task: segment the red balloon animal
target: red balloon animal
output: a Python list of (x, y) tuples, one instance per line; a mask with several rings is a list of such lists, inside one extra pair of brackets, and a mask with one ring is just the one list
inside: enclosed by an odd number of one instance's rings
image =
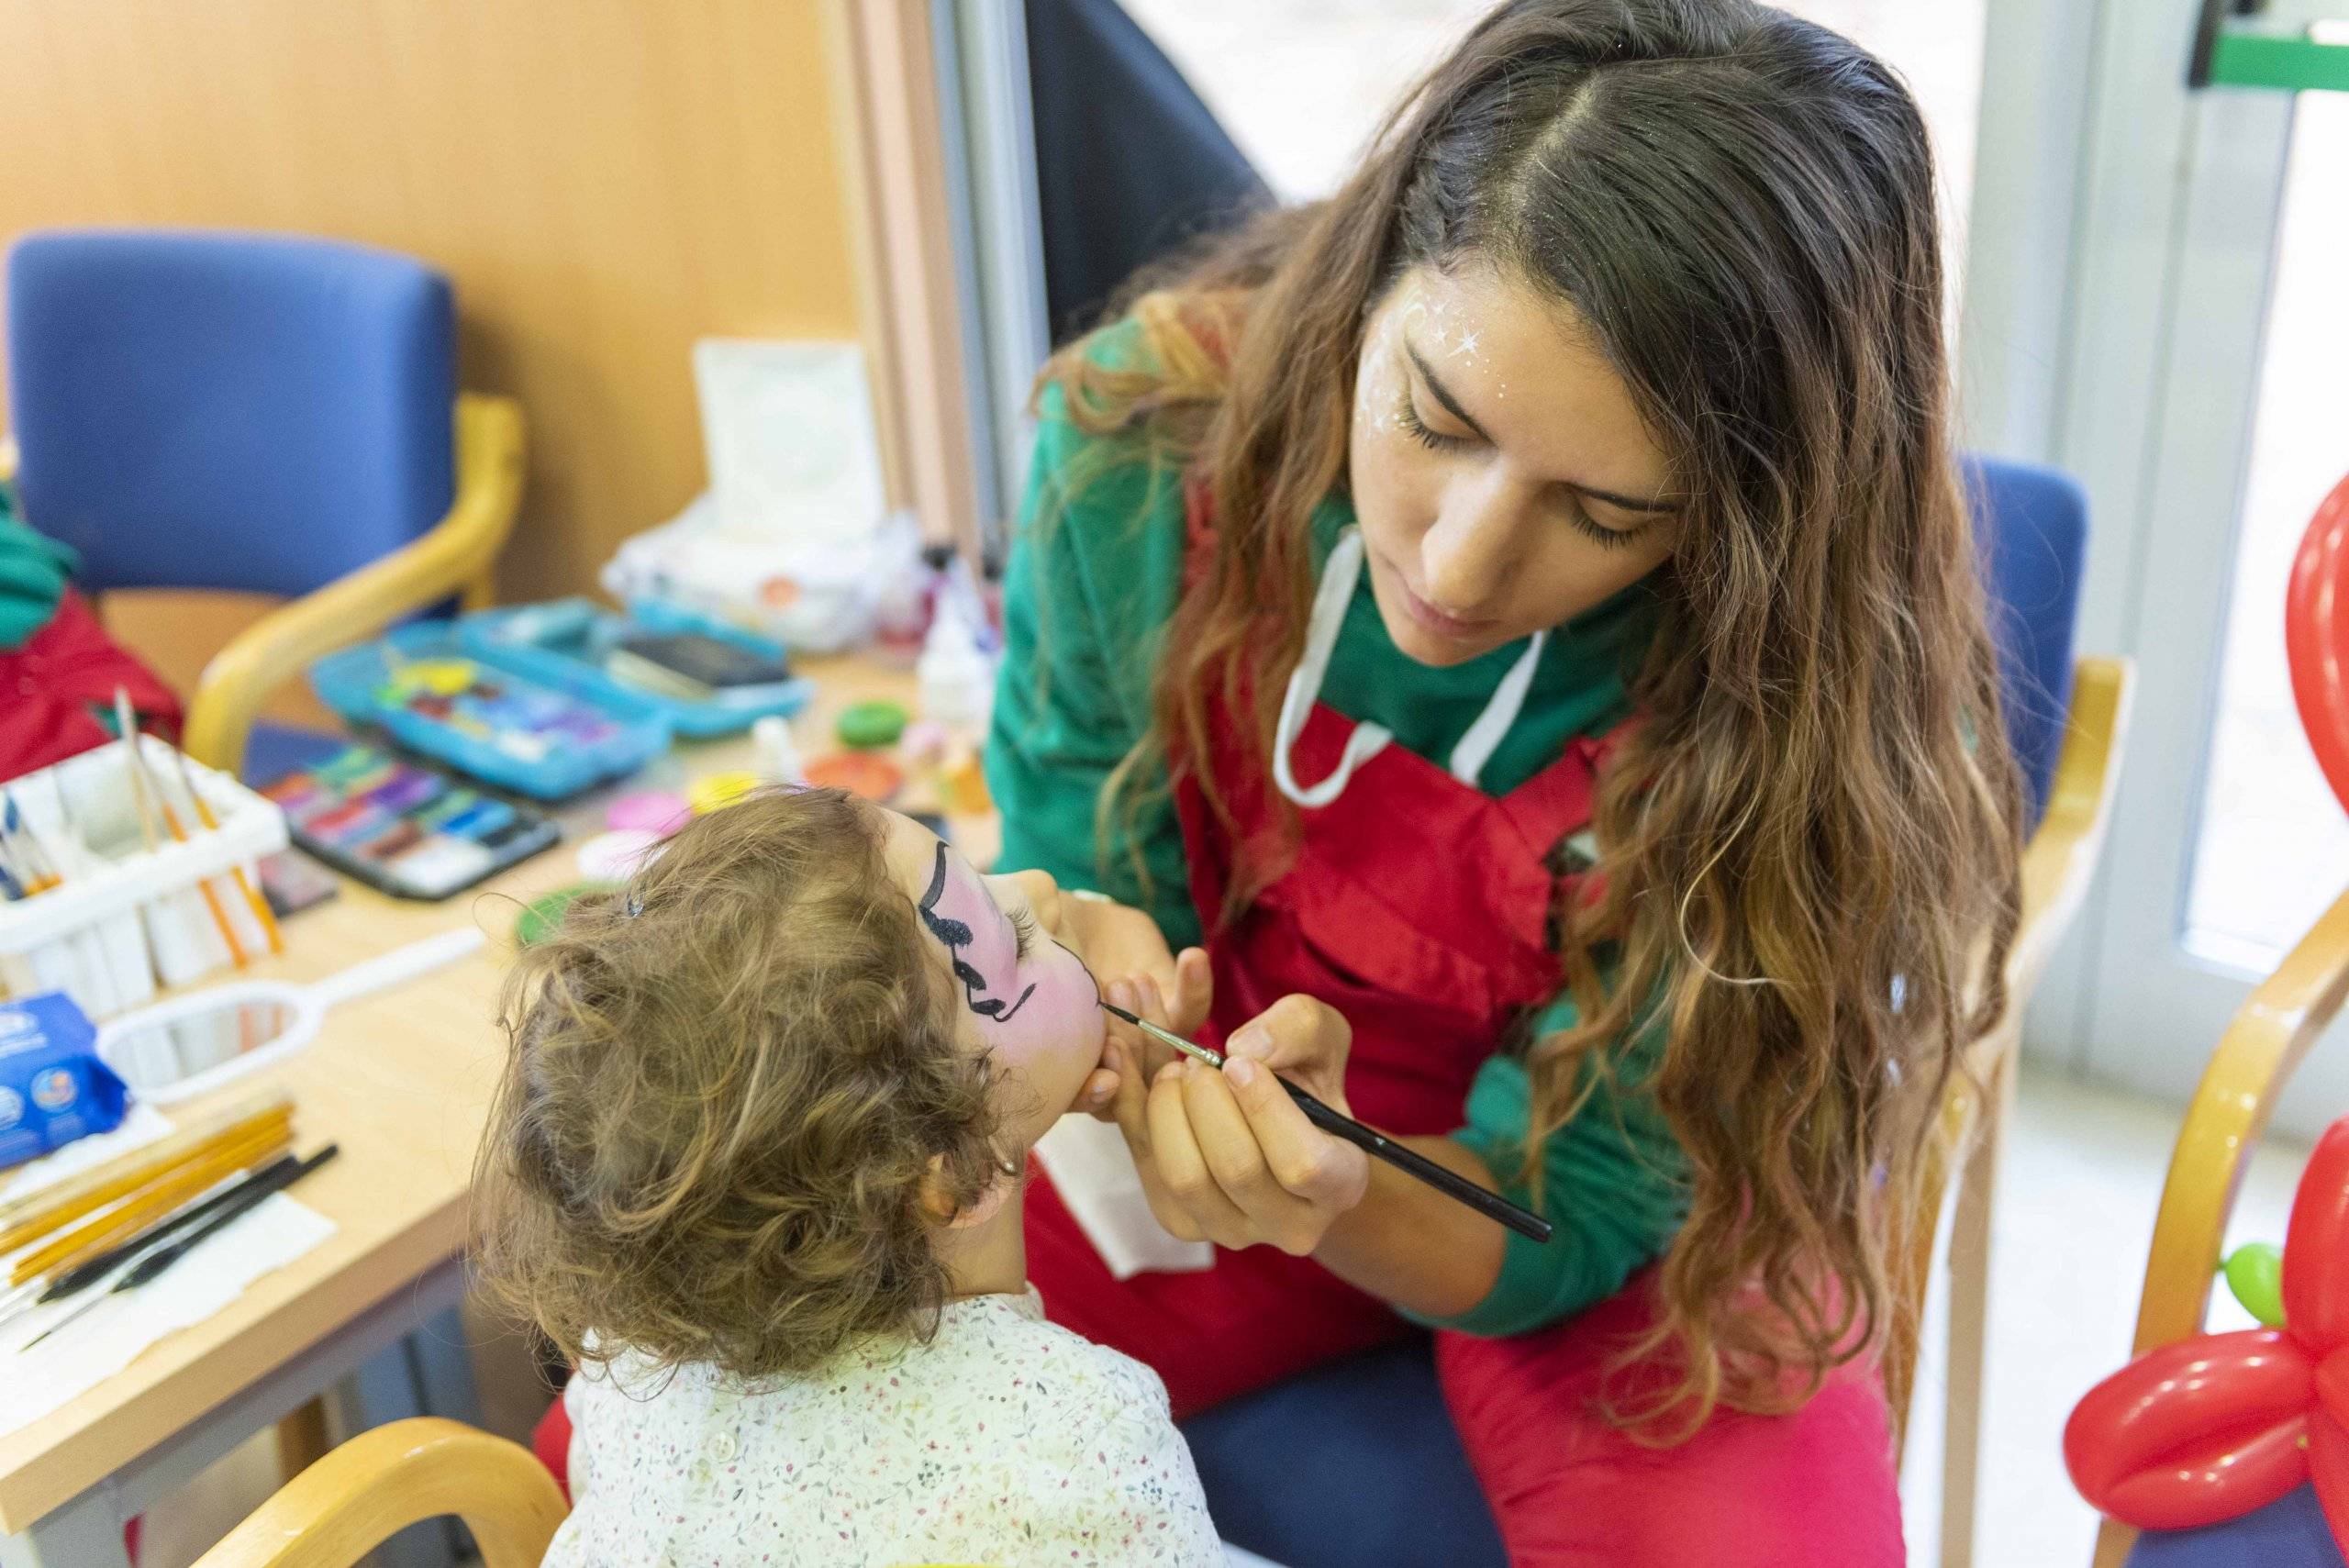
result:
[(2091, 1390), (2076, 1407), (2065, 1433), (2065, 1462), (2076, 1486), (2094, 1507), (2126, 1524), (2150, 1529), (2191, 1528), (2233, 1518), (2275, 1501), (2311, 1478), (2334, 1540), (2349, 1552), (2349, 1116), (2329, 1127), (2301, 1175), (2282, 1259), (2285, 1328), (2202, 1335), (2149, 1351)]
[(2297, 550), (2286, 596), (2286, 635), (2292, 685), (2307, 738), (2333, 792), (2349, 808), (2349, 476), (2345, 476), (2321, 503)]

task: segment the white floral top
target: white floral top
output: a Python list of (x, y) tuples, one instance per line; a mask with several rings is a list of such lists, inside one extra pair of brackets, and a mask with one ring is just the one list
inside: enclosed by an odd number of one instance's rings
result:
[(575, 1506), (544, 1560), (544, 1568), (640, 1564), (665, 1567), (897, 1568), (908, 1564), (1139, 1564), (1221, 1568), (1224, 1562), (1186, 1443), (1172, 1423), (1163, 1383), (1145, 1366), (1046, 1321), (1033, 1290), (951, 1302), (930, 1345), (877, 1345), (848, 1353), (825, 1374), (751, 1386), (702, 1366), (666, 1374), (627, 1357), (573, 1378), (564, 1396), (573, 1426), (568, 1469)]

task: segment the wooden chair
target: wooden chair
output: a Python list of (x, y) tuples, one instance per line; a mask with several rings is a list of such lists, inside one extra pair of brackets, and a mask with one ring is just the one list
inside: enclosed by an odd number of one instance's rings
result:
[(350, 1568), (396, 1531), (420, 1521), (454, 1515), (472, 1531), (484, 1568), (536, 1568), (569, 1509), (551, 1476), (529, 1451), (510, 1441), (438, 1418), (415, 1418), (375, 1428), (341, 1444), (292, 1480), (199, 1559), (195, 1568)]
[(1900, 1307), (1884, 1363), (1898, 1435), (1904, 1435), (1920, 1348), (1920, 1327), (1952, 1174), (1957, 1181), (1949, 1246), (1950, 1289), (1941, 1529), (1943, 1568), (1965, 1568), (1971, 1563), (1980, 1436), (1992, 1203), (2004, 1130), (2011, 1111), (2024, 1013), (2051, 953), (2075, 921), (2098, 863), (2122, 758), (2133, 670), (2125, 660), (2092, 658), (2078, 661), (2065, 735), (2044, 817), (2024, 851), (2021, 922), (2006, 967), (2009, 1006), (1996, 1028), (1976, 1044), (1943, 1105), (1942, 1129), (1916, 1211), (1907, 1218), (1896, 1252), (1901, 1269)]

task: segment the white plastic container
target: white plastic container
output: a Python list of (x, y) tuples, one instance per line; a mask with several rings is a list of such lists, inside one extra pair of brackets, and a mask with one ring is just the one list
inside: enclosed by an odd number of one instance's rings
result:
[(242, 867), (255, 889), (252, 862), (287, 846), (287, 827), (281, 808), (227, 775), (190, 762), (185, 771), (218, 824), (206, 830), (189, 807), (171, 746), (154, 737), (140, 738), (148, 772), (168, 795), (187, 838), (146, 848), (125, 747), (114, 743), (0, 785), (15, 803), (41, 851), (62, 876), (62, 884), (19, 901), (0, 903), (0, 995), (21, 995), (62, 989), (94, 1019), (109, 1018), (150, 1000), (159, 985), (181, 985), (227, 966), (233, 957), (212, 910), (216, 904), (248, 955), (267, 952), (267, 937), (230, 872)]

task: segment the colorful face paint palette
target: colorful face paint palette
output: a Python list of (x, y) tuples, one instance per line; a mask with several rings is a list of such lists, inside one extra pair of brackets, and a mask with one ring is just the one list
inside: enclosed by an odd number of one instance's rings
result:
[(561, 800), (609, 779), (631, 773), (669, 744), (669, 722), (653, 699), (595, 684), (561, 667), (550, 673), (510, 668), (496, 652), (471, 651), (447, 624), (425, 622), (395, 629), (380, 639), (332, 653), (312, 665), (311, 681), (321, 697), (353, 725), (378, 728), (404, 751), (503, 790), (540, 800)]
[(557, 842), (561, 833), (551, 819), (486, 795), (442, 773), (356, 743), (321, 762), (289, 774), (262, 791), (284, 810), (295, 843), (334, 868), (394, 895), (427, 900), (444, 898)]

